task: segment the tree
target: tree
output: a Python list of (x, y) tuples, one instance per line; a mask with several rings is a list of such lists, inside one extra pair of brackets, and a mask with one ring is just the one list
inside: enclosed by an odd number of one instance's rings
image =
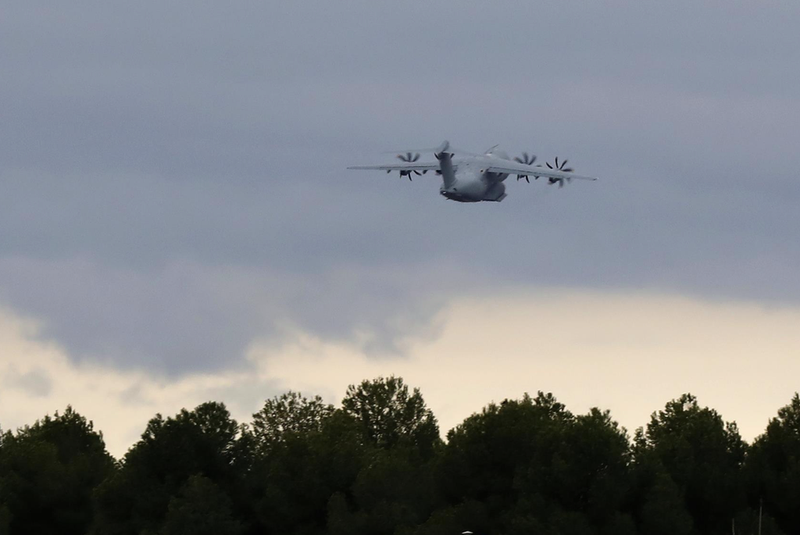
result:
[(449, 433), (437, 478), (444, 498), (451, 506), (472, 500), (484, 504), (490, 523), (486, 528), (492, 531), (504, 531), (525, 516), (540, 522), (549, 510), (548, 499), (552, 478), (552, 460), (559, 447), (565, 426), (575, 417), (551, 395), (539, 392), (535, 400), (526, 394), (521, 400), (506, 400), (499, 404), (490, 404), (479, 413), (471, 416)]
[(410, 392), (403, 379), (392, 376), (388, 378), (380, 377), (371, 381), (364, 381), (358, 386), (350, 385), (342, 402), (343, 410), (361, 422), (363, 432), (367, 440), (380, 448), (390, 449), (400, 444), (415, 447), (423, 457), (428, 458), (433, 455), (434, 450), (441, 442), (438, 425), (432, 411), (428, 409), (418, 388)]
[(364, 535), (371, 534), (381, 534), (390, 535), (396, 531), (411, 528), (418, 525), (427, 519), (434, 509), (435, 497), (435, 487), (434, 474), (429, 462), (421, 461), (415, 452), (400, 448), (394, 448), (389, 450), (379, 449), (371, 454), (360, 471), (352, 487), (354, 505), (357, 512), (358, 525)]
[(574, 415), (551, 394), (542, 393), (489, 405), (449, 432), (446, 445), (439, 439), (437, 422), (417, 389), (410, 389), (398, 378), (368, 380), (349, 388), (340, 410), (292, 391), (267, 401), (254, 418), (252, 427), (237, 424), (223, 404), (210, 402), (167, 418), (157, 414), (119, 464), (106, 453), (101, 434), (71, 408), (16, 431), (0, 433), (0, 535), (18, 534), (173, 535), (216, 533), (236, 535), (446, 535), (470, 530), (478, 534), (621, 535), (651, 534), (724, 535), (735, 525), (736, 533), (755, 533), (761, 524), (764, 535), (796, 533), (800, 520), (800, 395), (795, 394), (748, 451), (735, 426), (688, 394), (669, 402), (635, 433), (633, 444), (609, 413), (595, 408), (583, 415)]
[(536, 490), (552, 497), (561, 509), (584, 513), (589, 524), (596, 528), (607, 528), (613, 523), (621, 522), (618, 516), (627, 512), (631, 481), (629, 466), (630, 458), (629, 441), (625, 430), (612, 420), (609, 412), (593, 408), (587, 413), (565, 422), (559, 448), (553, 453), (551, 474), (550, 489), (535, 485)]
[(262, 445), (259, 461), (251, 479), (258, 526), (263, 532), (304, 535), (329, 532), (347, 532), (351, 534), (390, 534), (399, 528), (413, 526), (427, 518), (433, 507), (433, 477), (429, 462), (441, 441), (435, 420), (418, 390), (411, 392), (401, 379), (391, 377), (351, 386), (340, 410), (324, 405), (319, 397), (309, 400), (294, 392), (269, 400), (254, 417), (253, 430)]
[(62, 415), (57, 412), (53, 417), (48, 416), (14, 433), (4, 433), (0, 450), (0, 534), (5, 529), (10, 533), (65, 534), (84, 534), (93, 518), (92, 495), (93, 489), (114, 472), (114, 460), (107, 452), (101, 435), (94, 431), (93, 424), (68, 406)]
[(746, 449), (746, 445), (740, 436), (735, 423), (725, 423), (720, 415), (712, 409), (699, 407), (696, 398), (690, 394), (685, 394), (679, 398), (668, 402), (663, 410), (653, 414), (645, 432), (638, 432), (634, 451), (641, 487), (640, 494), (645, 495), (653, 485), (667, 485), (659, 475), (664, 473), (677, 486), (677, 494), (681, 496), (697, 530), (702, 533), (724, 533), (729, 531), (731, 519), (745, 506), (745, 499), (742, 470)]
[(250, 451), (239, 443), (239, 436), (246, 436), (222, 403), (207, 402), (190, 411), (184, 409), (173, 418), (164, 419), (160, 414), (150, 420), (141, 438), (126, 455), (120, 471), (100, 486), (96, 493), (98, 512), (93, 529), (94, 533), (107, 535), (157, 532), (162, 526), (169, 511), (169, 505), (193, 476), (203, 476), (216, 485), (220, 491), (233, 500), (235, 511), (242, 501), (237, 499), (246, 467), (251, 466)]
[(315, 396), (310, 400), (299, 393), (290, 391), (266, 401), (261, 410), (253, 415), (252, 427), (254, 436), (260, 450), (264, 452), (285, 439), (288, 434), (308, 433), (321, 430), (323, 423), (335, 412), (332, 405), (324, 403), (321, 397)]
[(249, 492), (252, 497), (257, 529), (260, 533), (293, 534), (304, 535), (325, 533), (327, 525), (332, 522), (331, 529), (336, 525), (336, 520), (329, 518), (328, 509), (332, 496), (340, 494), (345, 501), (345, 508), (337, 510), (348, 511), (352, 501), (352, 488), (373, 447), (364, 443), (359, 422), (341, 410), (337, 410), (323, 421), (320, 429), (287, 434), (259, 457), (247, 479)]
[(526, 394), (521, 400), (505, 400), (499, 405), (491, 404), (449, 433), (438, 477), (447, 503), (456, 504), (472, 500), (485, 504), (491, 521), (487, 530), (514, 533), (541, 531), (556, 533), (597, 533), (614, 529), (629, 532), (632, 521), (629, 515), (629, 447), (626, 432), (612, 420), (608, 411), (593, 409), (586, 415), (575, 416), (551, 395), (540, 392), (533, 398)]
[(189, 478), (178, 494), (171, 498), (163, 527), (160, 531), (160, 535), (237, 535), (243, 532), (243, 525), (233, 517), (231, 501), (227, 495), (223, 492), (209, 479), (198, 474)]
[(10, 530), (11, 514), (7, 506), (3, 505), (0, 508), (0, 535), (10, 535), (11, 531)]
[(659, 472), (654, 483), (648, 490), (641, 512), (641, 532), (650, 535), (689, 535), (692, 529), (692, 519), (685, 507), (683, 497), (678, 487), (667, 474)]
[(735, 533), (743, 535), (785, 535), (784, 531), (780, 529), (775, 519), (771, 516), (769, 512), (757, 509), (748, 508), (739, 512), (734, 519), (732, 527), (735, 527)]
[[(472, 500), (467, 501), (455, 506), (443, 506), (434, 511), (424, 523), (414, 528), (399, 530), (398, 535), (454, 535), (469, 530), (479, 534), (492, 532), (489, 526), (491, 525), (485, 504)], [(524, 518), (519, 518), (507, 533), (511, 535), (519, 535), (544, 532), (542, 525), (534, 519)]]
[(800, 448), (800, 396), (796, 392), (789, 404), (779, 409), (777, 417), (771, 419), (764, 434), (755, 440), (747, 460), (746, 467), (751, 508), (757, 510), (762, 500), (764, 509), (773, 517), (782, 530), (788, 533), (796, 532), (800, 522)]

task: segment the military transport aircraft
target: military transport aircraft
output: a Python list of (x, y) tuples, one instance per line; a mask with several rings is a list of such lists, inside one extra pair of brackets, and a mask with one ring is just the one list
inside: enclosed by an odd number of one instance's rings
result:
[[(529, 156), (526, 152), (520, 157), (512, 159), (504, 152), (496, 150), (497, 146), (493, 147), (481, 155), (469, 153), (451, 148), (449, 142), (445, 141), (440, 146), (433, 149), (421, 149), (404, 151), (396, 157), (404, 163), (397, 164), (366, 166), (352, 166), (347, 169), (384, 170), (388, 173), (398, 170), (401, 177), (405, 176), (412, 181), (412, 174), (419, 175), (432, 171), (441, 176), (443, 181), (439, 192), (448, 199), (461, 202), (501, 201), (506, 197), (504, 181), (510, 174), (515, 174), (518, 181), (523, 178), (530, 184), (529, 176), (537, 179), (544, 176), (550, 185), (557, 184), (561, 187), (572, 179), (597, 180), (597, 178), (573, 174), (572, 169), (566, 167), (567, 161), (555, 158), (554, 166), (547, 162), (545, 168), (540, 165), (533, 166), (537, 156)], [(418, 162), (421, 152), (433, 152), (437, 161), (429, 163)]]

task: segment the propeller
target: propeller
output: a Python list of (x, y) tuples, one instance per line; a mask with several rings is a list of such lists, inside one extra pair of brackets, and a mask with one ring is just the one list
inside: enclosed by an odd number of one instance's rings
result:
[[(412, 154), (410, 151), (405, 154), (401, 154), (397, 155), (397, 158), (404, 162), (410, 163), (415, 162), (420, 158), (420, 153)], [(410, 182), (412, 179), (412, 173), (413, 173), (419, 176), (427, 171), (424, 171), (421, 173), (416, 170), (400, 170), (400, 177), (407, 176)]]
[(415, 162), (420, 158), (420, 154), (418, 153), (412, 155), (411, 151), (406, 153), (407, 154), (399, 154), (398, 153), (397, 158), (405, 162)]
[[(564, 159), (559, 165), (558, 157), (554, 159), (555, 164), (554, 166), (547, 162), (546, 163), (547, 167), (554, 170), (558, 170), (564, 172), (570, 173), (574, 171), (572, 168), (565, 168), (568, 160)], [(564, 183), (564, 178), (549, 178), (548, 183), (551, 185), (559, 182), (559, 188), (563, 187)], [(566, 177), (566, 179), (569, 183), (571, 181), (571, 177)]]
[[(527, 152), (522, 152), (522, 158), (516, 156), (513, 160), (519, 163), (527, 165), (532, 165), (536, 160), (536, 155), (531, 155), (529, 156)], [(528, 175), (522, 174), (517, 174), (517, 182), (523, 177), (526, 181), (526, 182), (530, 183)]]

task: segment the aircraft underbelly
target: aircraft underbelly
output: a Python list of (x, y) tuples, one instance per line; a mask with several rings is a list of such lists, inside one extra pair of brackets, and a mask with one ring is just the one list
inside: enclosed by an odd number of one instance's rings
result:
[(487, 201), (491, 201), (498, 202), (503, 200), (507, 195), (505, 192), (505, 185), (501, 182), (496, 182), (490, 186), (484, 194), (482, 200)]
[(442, 187), (441, 194), (449, 199), (461, 202), (478, 202), (482, 200), (489, 186), (480, 180), (468, 179), (458, 179), (448, 187)]
[(488, 183), (481, 180), (472, 180), (468, 181), (456, 181), (450, 188), (441, 188), (440, 193), (448, 199), (460, 202), (472, 202), (491, 201), (498, 202), (505, 198), (505, 186), (500, 182), (492, 182)]

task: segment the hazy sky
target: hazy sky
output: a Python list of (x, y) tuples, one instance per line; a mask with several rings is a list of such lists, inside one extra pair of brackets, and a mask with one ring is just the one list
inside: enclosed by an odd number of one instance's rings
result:
[[(690, 390), (755, 436), (800, 385), (788, 381), (800, 360), (800, 184), (795, 176), (800, 166), (800, 40), (795, 29), (800, 7), (783, 3), (485, 2), (147, 2), (133, 4), (5, 2), (0, 23), (0, 426), (11, 429), (70, 403), (99, 424), (117, 455), (125, 450), (152, 415), (211, 399), (226, 401), (242, 419), (275, 393), (298, 387), (337, 403), (347, 384), (393, 372), (420, 386), (444, 424), (452, 426), (493, 399), (550, 389), (576, 412), (598, 404), (633, 429), (671, 398)], [(386, 149), (436, 145), (444, 139), (474, 152), (497, 144), (513, 155), (527, 150), (546, 160), (566, 156), (577, 171), (602, 180), (559, 188), (510, 181), (503, 203), (458, 204), (440, 198), (436, 178), (429, 174), (410, 183), (394, 174), (344, 171), (345, 166), (392, 161)], [(457, 332), (483, 337), (478, 351)]]

